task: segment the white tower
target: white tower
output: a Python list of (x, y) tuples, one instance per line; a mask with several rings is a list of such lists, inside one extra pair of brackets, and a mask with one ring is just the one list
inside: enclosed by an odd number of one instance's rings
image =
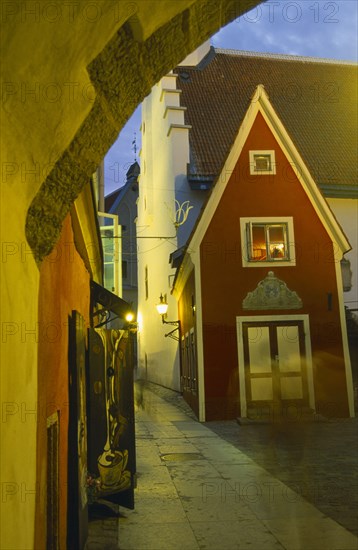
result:
[[(171, 292), (175, 271), (169, 263), (169, 255), (184, 245), (200, 209), (204, 196), (199, 201), (191, 190), (187, 180), (187, 166), (190, 160), (189, 151), (189, 136), (190, 126), (185, 124), (184, 115), (186, 108), (181, 105), (180, 97), (181, 91), (177, 81), (177, 75), (171, 72), (152, 88), (151, 94), (144, 100), (142, 107), (142, 132), (141, 169), (139, 188), (137, 228), (138, 264), (138, 377), (180, 391), (179, 342), (165, 336), (173, 327), (163, 325), (156, 309), (161, 294), (166, 296), (168, 304), (168, 320), (178, 320), (177, 303)], [(187, 220), (178, 232), (175, 221), (183, 222), (183, 210), (178, 214), (179, 206), (188, 201), (185, 207), (193, 206)], [(195, 52), (182, 63), (186, 65), (196, 65), (200, 59)], [(208, 51), (210, 46), (208, 42), (199, 48), (201, 59)]]

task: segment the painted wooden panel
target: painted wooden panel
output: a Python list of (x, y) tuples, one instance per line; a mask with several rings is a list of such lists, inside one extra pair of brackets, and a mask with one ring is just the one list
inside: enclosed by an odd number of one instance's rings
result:
[(289, 326), (281, 326), (276, 329), (280, 370), (289, 372), (301, 370), (301, 360), (299, 340), (298, 326), (293, 325)]
[(272, 372), (270, 343), (269, 327), (248, 327), (249, 360), (250, 373), (264, 373), (262, 372), (270, 373)]
[(93, 496), (93, 505), (98, 499), (110, 501), (130, 509), (134, 509), (134, 493), (136, 468), (135, 447), (133, 381), (133, 353), (131, 335), (128, 331), (104, 329), (89, 329), (88, 380), (88, 461), (89, 471), (98, 491)]

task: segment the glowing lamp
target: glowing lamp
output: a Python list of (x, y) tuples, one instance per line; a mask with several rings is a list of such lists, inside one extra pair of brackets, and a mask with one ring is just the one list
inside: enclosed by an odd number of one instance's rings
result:
[(134, 319), (134, 314), (132, 312), (128, 312), (125, 317), (125, 320), (129, 323), (131, 323)]
[(164, 315), (166, 314), (168, 309), (168, 305), (165, 299), (161, 293), (159, 300), (160, 300), (158, 304), (157, 303), (156, 308), (159, 314), (163, 316)]
[[(161, 294), (159, 299), (159, 303), (156, 306), (157, 312), (161, 315), (163, 324), (171, 325), (176, 327), (168, 333), (163, 336), (168, 337), (169, 337), (177, 341), (180, 341), (180, 330), (181, 332), (180, 324), (180, 320), (174, 321), (169, 321), (165, 320), (165, 316), (167, 312), (168, 308), (168, 304), (165, 297)], [(178, 331), (178, 335), (175, 334), (176, 331)]]

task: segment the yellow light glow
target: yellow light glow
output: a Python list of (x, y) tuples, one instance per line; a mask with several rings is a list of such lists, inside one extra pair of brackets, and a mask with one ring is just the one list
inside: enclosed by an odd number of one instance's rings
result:
[(140, 311), (139, 313), (138, 311), (137, 316), (137, 327), (139, 334), (143, 329), (143, 317)]
[(132, 312), (128, 312), (130, 313), (127, 313), (125, 317), (126, 321), (130, 323), (131, 322), (134, 320), (134, 314)]
[(157, 310), (160, 315), (162, 315), (166, 314), (168, 308), (168, 304), (160, 303), (156, 305)]
[(165, 299), (161, 293), (160, 297), (160, 301), (156, 306), (156, 308), (158, 312), (160, 315), (164, 315), (167, 313), (168, 305)]

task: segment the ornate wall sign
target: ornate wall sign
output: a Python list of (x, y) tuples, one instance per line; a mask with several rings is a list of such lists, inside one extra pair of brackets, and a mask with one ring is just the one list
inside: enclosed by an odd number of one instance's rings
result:
[(243, 309), (258, 310), (283, 309), (299, 309), (303, 306), (302, 301), (295, 291), (291, 291), (287, 286), (285, 282), (276, 277), (273, 271), (269, 271), (265, 279), (259, 282), (255, 290), (247, 294), (243, 301)]

